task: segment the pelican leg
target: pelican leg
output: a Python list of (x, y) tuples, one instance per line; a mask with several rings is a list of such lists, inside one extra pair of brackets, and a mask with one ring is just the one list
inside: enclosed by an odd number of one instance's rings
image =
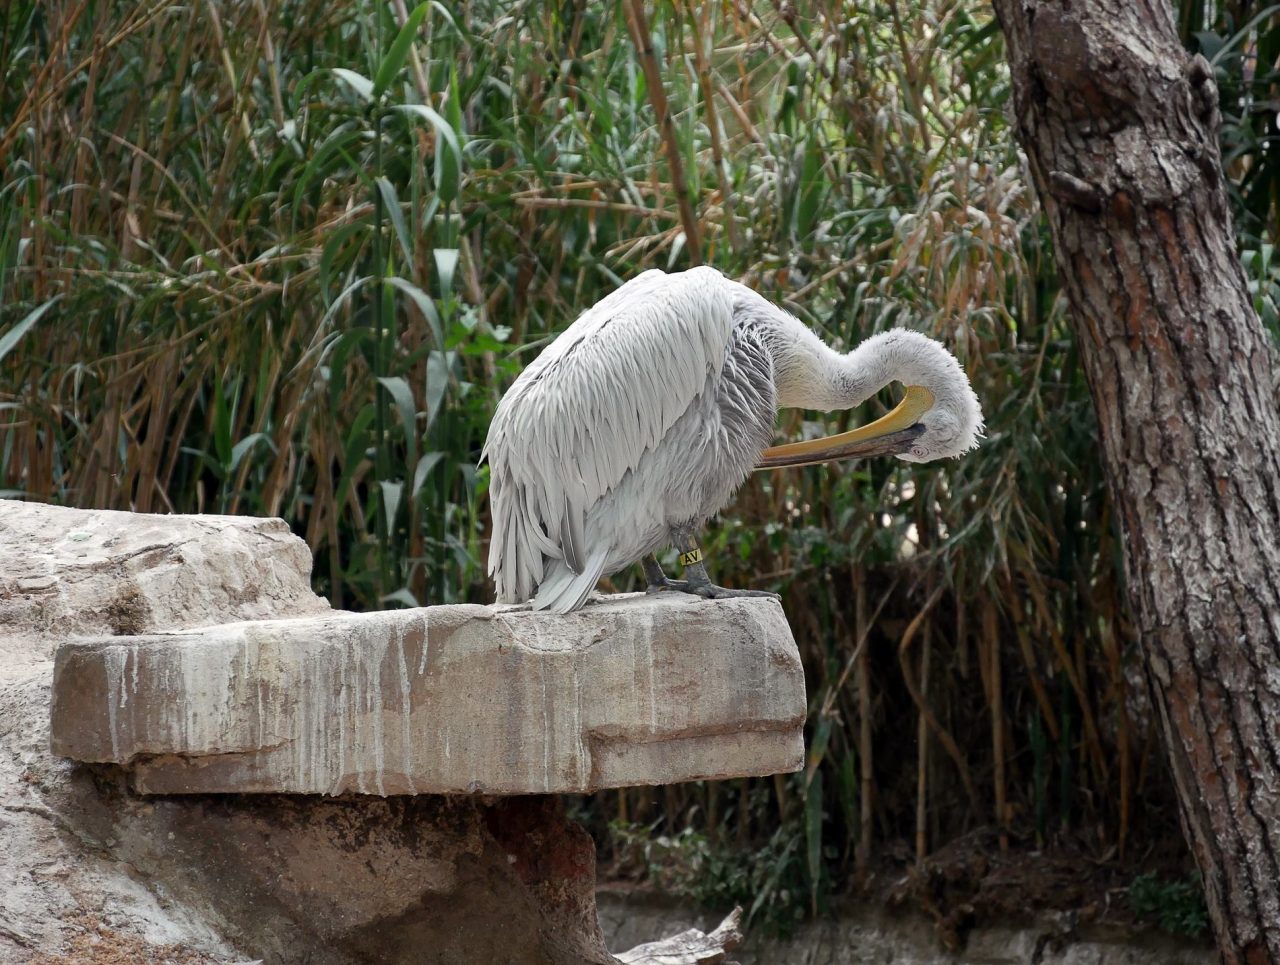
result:
[(702, 554), (695, 541), (691, 530), (673, 530), (673, 544), (680, 553), (686, 577), (687, 588), (683, 591), (709, 599), (721, 599), (743, 597), (760, 597), (780, 599), (780, 595), (769, 591), (727, 588), (714, 584), (709, 577), (702, 559)]
[(642, 559), (642, 564), (646, 577), (647, 584), (646, 592), (650, 594), (669, 591), (688, 592), (688, 582), (681, 580), (672, 580), (666, 577), (655, 555), (650, 554)]

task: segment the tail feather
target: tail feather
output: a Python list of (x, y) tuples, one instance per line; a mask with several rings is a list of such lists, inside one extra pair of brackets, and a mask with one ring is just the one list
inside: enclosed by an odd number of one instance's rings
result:
[(567, 613), (580, 608), (596, 585), (603, 572), (607, 556), (606, 549), (600, 549), (590, 555), (583, 564), (581, 573), (576, 573), (562, 560), (551, 561), (547, 567), (546, 576), (532, 601), (533, 610), (546, 609), (556, 613)]

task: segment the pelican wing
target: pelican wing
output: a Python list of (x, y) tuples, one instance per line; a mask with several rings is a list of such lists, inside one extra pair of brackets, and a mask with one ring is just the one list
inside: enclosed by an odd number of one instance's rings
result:
[(529, 365), (502, 399), (491, 424), (485, 450), (491, 468), (490, 491), (493, 525), (488, 566), (502, 602), (525, 601), (544, 579), (544, 558), (562, 559), (575, 574), (602, 567), (609, 547), (594, 545), (588, 519), (592, 507), (637, 466), (646, 453), (659, 445), (669, 429), (722, 367), (733, 324), (733, 299), (730, 284), (714, 269), (703, 268), (672, 275), (654, 269), (637, 276), (584, 313)]

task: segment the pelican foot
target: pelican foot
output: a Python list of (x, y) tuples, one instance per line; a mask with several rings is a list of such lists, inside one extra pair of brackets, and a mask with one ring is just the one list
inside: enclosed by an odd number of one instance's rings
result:
[(685, 591), (707, 599), (723, 599), (748, 597), (781, 599), (780, 594), (769, 591), (746, 589), (735, 589), (722, 587), (712, 583), (692, 585)]
[(650, 594), (654, 594), (666, 592), (692, 592), (689, 588), (689, 583), (685, 580), (673, 580), (663, 576), (660, 581), (649, 582), (646, 588), (646, 593)]

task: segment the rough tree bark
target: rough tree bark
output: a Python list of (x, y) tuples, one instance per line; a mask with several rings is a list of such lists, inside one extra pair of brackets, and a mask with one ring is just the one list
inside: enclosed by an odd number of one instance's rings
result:
[(1015, 126), (1051, 226), (1057, 261), (1098, 414), (1105, 464), (1124, 533), (1129, 592), (1176, 782), (1183, 827), (1201, 868), (1211, 917), (1224, 962), (1280, 962), (1280, 455), (1280, 423), (1272, 396), (1271, 355), (1237, 257), (1217, 147), (1217, 95), (1209, 64), (1181, 48), (1167, 0), (993, 0), (1007, 39), (1013, 81)]

